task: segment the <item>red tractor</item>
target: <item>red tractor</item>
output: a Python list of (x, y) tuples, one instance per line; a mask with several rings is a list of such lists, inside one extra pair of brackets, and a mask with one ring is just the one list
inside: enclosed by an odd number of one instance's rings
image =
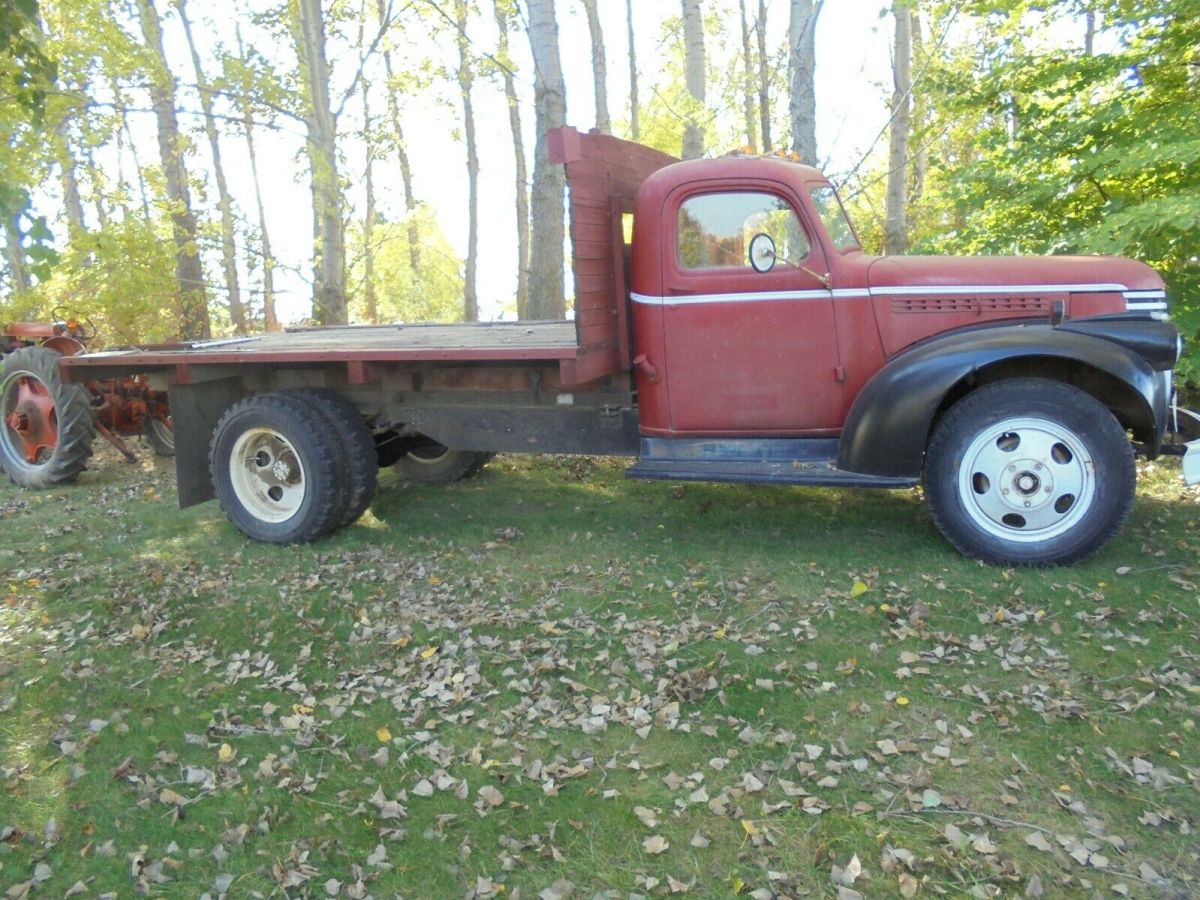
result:
[(158, 455), (174, 456), (174, 438), (166, 391), (154, 390), (145, 375), (76, 384), (63, 382), (58, 367), (59, 357), (79, 355), (96, 335), (96, 328), (87, 317), (60, 306), (51, 313), (51, 323), (13, 323), (0, 329), (0, 466), (16, 485), (41, 489), (73, 481), (85, 467), (97, 432), (132, 462), (137, 459), (121, 437), (141, 434)]

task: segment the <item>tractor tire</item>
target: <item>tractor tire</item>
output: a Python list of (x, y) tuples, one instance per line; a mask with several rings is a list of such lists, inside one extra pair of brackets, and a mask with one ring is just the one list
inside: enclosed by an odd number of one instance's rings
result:
[(175, 457), (175, 444), (172, 423), (153, 416), (146, 419), (143, 435), (147, 443), (158, 457)]
[(430, 439), (420, 439), (419, 443), (410, 444), (407, 451), (391, 467), (405, 481), (421, 484), (447, 484), (472, 477), (477, 474), (494, 455), (486, 452), (462, 451), (453, 450)]
[(936, 427), (927, 448), (923, 481), (926, 498), (935, 525), (962, 554), (991, 563), (1024, 566), (1068, 565), (1094, 554), (1119, 532), (1133, 505), (1136, 475), (1133, 452), (1124, 430), (1110, 411), (1090, 395), (1074, 387), (1047, 379), (1021, 378), (983, 386), (954, 405)]
[(340, 462), (341, 442), (331, 432), (323, 416), (304, 399), (280, 393), (257, 395), (237, 403), (224, 413), (215, 428), (210, 447), (210, 472), (220, 506), (234, 525), (252, 539), (272, 543), (301, 543), (311, 541), (340, 526), (350, 492), (346, 471)]
[(368, 508), (374, 496), (377, 484), (378, 469), (374, 439), (360, 411), (344, 396), (334, 391), (321, 388), (299, 388), (287, 390), (283, 393), (304, 400), (322, 416), (330, 433), (340, 440), (340, 459), (344, 461), (348, 484), (346, 508), (337, 527), (348, 525), (358, 520)]
[(73, 482), (86, 467), (96, 433), (90, 395), (83, 386), (62, 382), (58, 368), (59, 352), (43, 347), (25, 347), (10, 353), (0, 366), (0, 467), (16, 485), (33, 489), (44, 489)]

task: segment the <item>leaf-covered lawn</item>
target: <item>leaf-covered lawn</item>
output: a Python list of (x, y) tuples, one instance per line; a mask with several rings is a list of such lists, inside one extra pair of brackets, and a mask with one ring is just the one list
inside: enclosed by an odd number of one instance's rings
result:
[(934, 532), (917, 494), (627, 483), (620, 461), (500, 457), (477, 479), (448, 488), (412, 488), (385, 472), (373, 509), (359, 524), (311, 547), (270, 547), (243, 540), (212, 505), (176, 510), (170, 463), (129, 467), (105, 452), (77, 486), (42, 494), (0, 486), (0, 838), (0, 888), (12, 897), (78, 895), (435, 897), (818, 896), (1194, 896), (1200, 889), (1200, 742), (1195, 733), (1200, 704), (1200, 492), (1182, 487), (1174, 461), (1144, 466), (1138, 504), (1124, 535), (1090, 564), (1070, 569), (1030, 571), (982, 567), (958, 557)]

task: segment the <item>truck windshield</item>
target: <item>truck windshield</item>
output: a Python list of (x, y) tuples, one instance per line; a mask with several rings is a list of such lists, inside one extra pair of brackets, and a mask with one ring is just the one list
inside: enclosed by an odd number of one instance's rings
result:
[(840, 251), (859, 248), (861, 245), (842, 206), (835, 190), (832, 186), (826, 184), (810, 186), (809, 192), (819, 215), (836, 249)]

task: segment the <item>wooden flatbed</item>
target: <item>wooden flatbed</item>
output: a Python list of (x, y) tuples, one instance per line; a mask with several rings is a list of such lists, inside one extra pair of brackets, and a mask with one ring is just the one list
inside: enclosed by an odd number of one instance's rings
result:
[(59, 364), (71, 381), (108, 377), (108, 373), (141, 373), (170, 372), (180, 384), (192, 381), (192, 367), (233, 364), (263, 366), (303, 363), (344, 364), (423, 362), (575, 362), (581, 355), (574, 322), (566, 321), (406, 325), (379, 325), (289, 329), (284, 332), (218, 340), (115, 350), (65, 358)]

